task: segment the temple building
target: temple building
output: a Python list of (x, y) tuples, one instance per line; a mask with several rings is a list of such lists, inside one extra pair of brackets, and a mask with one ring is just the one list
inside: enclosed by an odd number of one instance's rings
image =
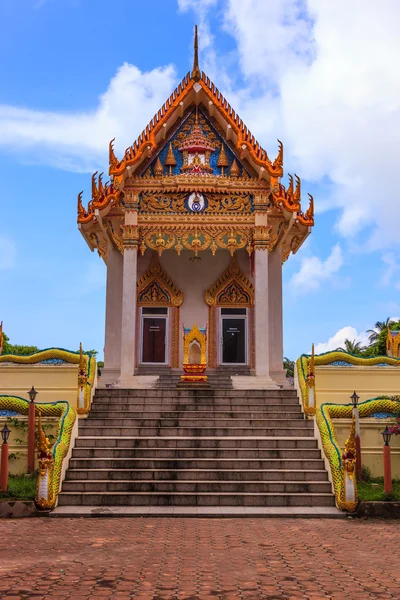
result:
[(103, 382), (122, 387), (131, 387), (162, 372), (182, 372), (184, 331), (196, 326), (207, 332), (206, 365), (208, 372), (228, 372), (248, 381), (249, 387), (269, 388), (284, 384), (282, 318), (282, 265), (292, 253), (296, 253), (310, 232), (314, 222), (312, 196), (306, 211), (301, 208), (300, 178), (289, 176), (289, 186), (283, 186), (283, 145), (279, 140), (276, 157), (271, 159), (217, 88), (199, 68), (196, 30), (193, 69), (185, 77), (122, 158), (116, 158), (112, 140), (109, 147), (109, 183), (103, 183), (102, 174), (92, 176), (92, 197), (86, 209), (82, 204), (82, 192), (78, 197), (78, 226), (91, 250), (96, 250), (107, 265), (106, 314)]

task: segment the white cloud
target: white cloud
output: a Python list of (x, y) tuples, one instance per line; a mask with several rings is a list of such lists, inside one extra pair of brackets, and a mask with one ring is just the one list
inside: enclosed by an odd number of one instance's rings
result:
[(382, 255), (382, 260), (386, 266), (380, 281), (381, 286), (386, 286), (393, 285), (395, 289), (400, 290), (400, 283), (399, 279), (400, 269), (400, 263), (396, 259), (395, 253), (387, 253)]
[[(340, 234), (349, 238), (372, 224), (372, 233), (366, 245), (370, 249), (383, 248), (399, 243), (397, 223), (400, 216), (400, 206), (397, 200), (398, 142), (400, 138), (400, 72), (398, 68), (400, 7), (398, 0), (387, 0), (383, 3), (341, 0), (334, 2), (319, 0), (225, 0), (221, 2), (225, 30), (237, 41), (236, 64), (228, 71), (223, 68), (228, 61), (219, 55), (217, 63), (221, 72), (217, 84), (226, 86), (222, 90), (263, 145), (271, 149), (271, 143), (277, 136), (285, 142), (286, 167), (315, 182), (327, 181), (333, 184), (326, 198), (316, 198), (316, 206), (340, 208), (340, 215), (336, 225)], [(181, 0), (184, 4), (204, 13), (209, 3)], [(237, 64), (245, 83), (237, 86)], [(213, 47), (209, 52), (215, 62)]]
[(302, 258), (299, 271), (293, 275), (290, 281), (290, 285), (299, 293), (305, 294), (311, 291), (317, 290), (320, 286), (322, 282), (330, 280), (340, 269), (343, 264), (343, 259), (341, 247), (337, 244), (332, 249), (331, 253), (325, 261), (316, 256), (306, 257)]
[(90, 171), (107, 163), (108, 143), (112, 138), (116, 137), (116, 151), (122, 153), (136, 138), (165, 101), (176, 85), (175, 72), (173, 66), (160, 67), (148, 72), (142, 72), (136, 66), (124, 63), (111, 80), (107, 90), (99, 99), (98, 106), (93, 112), (61, 113), (37, 111), (19, 107), (0, 105), (0, 147), (20, 152), (26, 157), (30, 157), (33, 149), (35, 161), (48, 163), (61, 168), (82, 171)]
[(349, 326), (345, 326), (336, 333), (326, 342), (320, 342), (315, 345), (315, 353), (318, 354), (334, 350), (338, 348), (343, 348), (345, 340), (347, 339), (351, 341), (360, 342), (362, 346), (369, 345), (369, 336), (366, 332), (362, 332), (358, 333), (354, 327)]
[(3, 235), (0, 235), (0, 270), (10, 269), (14, 266), (16, 258), (16, 249), (14, 243), (7, 237)]

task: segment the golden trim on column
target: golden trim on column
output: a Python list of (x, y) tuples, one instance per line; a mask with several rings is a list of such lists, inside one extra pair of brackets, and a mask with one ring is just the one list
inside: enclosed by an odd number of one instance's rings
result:
[(180, 337), (179, 333), (180, 323), (180, 306), (176, 306), (171, 309), (173, 311), (172, 318), (172, 328), (173, 326), (172, 335), (172, 368), (179, 368), (180, 364), (179, 357), (179, 343)]

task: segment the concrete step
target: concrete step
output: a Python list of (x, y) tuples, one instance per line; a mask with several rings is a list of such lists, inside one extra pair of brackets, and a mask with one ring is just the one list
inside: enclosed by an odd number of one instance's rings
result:
[(92, 492), (62, 492), (59, 496), (59, 506), (66, 506), (70, 505), (97, 506), (219, 506), (334, 506), (334, 496), (330, 493), (253, 493), (190, 493), (186, 492), (165, 494), (154, 492), (139, 492), (135, 493), (123, 492), (102, 492), (98, 493)]
[(84, 480), (65, 481), (63, 485), (63, 492), (94, 492), (103, 493), (108, 492), (112, 493), (133, 492), (180, 493), (277, 493), (300, 493), (305, 494), (318, 493), (331, 493), (331, 485), (329, 481), (322, 481), (292, 482), (288, 481), (280, 482), (250, 481), (235, 481), (213, 480), (202, 481), (184, 480), (150, 480), (98, 481), (92, 480), (88, 481)]
[(304, 420), (300, 417), (296, 419), (275, 419), (265, 418), (255, 419), (221, 418), (216, 418), (212, 415), (203, 418), (193, 419), (183, 417), (178, 419), (160, 418), (155, 418), (151, 419), (141, 418), (137, 419), (128, 417), (122, 418), (116, 418), (112, 417), (100, 418), (92, 415), (79, 424), (82, 427), (122, 427), (175, 428), (209, 428), (207, 427), (218, 428), (232, 427), (239, 428), (281, 428), (283, 424), (285, 428), (308, 429), (313, 429), (313, 422)]
[(245, 470), (235, 469), (224, 470), (208, 469), (171, 469), (167, 470), (159, 469), (139, 469), (135, 470), (123, 469), (69, 469), (66, 477), (66, 481), (85, 480), (109, 481), (136, 480), (163, 480), (167, 479), (178, 480), (185, 480), (206, 481), (210, 480), (239, 481), (328, 481), (328, 477), (327, 472), (323, 469), (318, 470), (268, 469), (264, 470), (250, 469)]
[(263, 449), (284, 448), (315, 449), (318, 447), (317, 440), (313, 438), (300, 437), (296, 438), (290, 437), (237, 437), (233, 438), (229, 437), (159, 437), (113, 437), (101, 436), (95, 437), (87, 436), (85, 437), (81, 436), (76, 439), (75, 446), (77, 448), (91, 447), (114, 448), (213, 448), (221, 449), (224, 448), (258, 448)]
[(94, 404), (91, 409), (88, 419), (97, 418), (107, 418), (152, 419), (168, 419), (179, 420), (183, 418), (200, 420), (199, 419), (259, 419), (267, 418), (272, 420), (291, 419), (304, 419), (300, 406), (296, 407), (281, 407), (281, 410), (271, 410), (268, 406), (261, 410), (254, 411), (250, 410), (233, 411), (225, 410), (181, 410), (177, 411), (171, 410), (146, 410), (142, 411), (134, 410), (120, 410), (114, 405), (109, 406), (105, 409)]
[(319, 449), (261, 449), (229, 448), (220, 449), (212, 448), (191, 448), (187, 449), (165, 448), (119, 448), (115, 449), (95, 447), (97, 448), (74, 448), (72, 452), (72, 458), (152, 458), (156, 460), (160, 458), (167, 458), (173, 460), (177, 458), (208, 458), (212, 459), (227, 458), (256, 458), (260, 459), (277, 458), (281, 458), (318, 459), (322, 457)]
[(216, 403), (180, 402), (168, 398), (163, 402), (147, 402), (143, 399), (135, 399), (131, 402), (113, 402), (97, 399), (92, 404), (91, 411), (104, 411), (102, 412), (115, 411), (124, 413), (131, 412), (149, 413), (176, 412), (191, 412), (196, 414), (224, 412), (232, 413), (233, 412), (258, 412), (277, 413), (285, 415), (286, 413), (301, 412), (301, 408), (298, 401), (288, 402), (286, 399), (285, 402), (278, 403), (278, 399), (274, 399), (273, 403), (268, 404), (264, 402), (248, 401), (242, 399), (240, 402), (225, 401)]
[(288, 469), (295, 470), (324, 469), (324, 463), (322, 459), (304, 459), (298, 458), (294, 459), (268, 458), (270, 459), (256, 458), (220, 458), (216, 459), (204, 458), (191, 458), (187, 459), (181, 458), (128, 458), (70, 458), (69, 469), (129, 469), (133, 470), (138, 469), (155, 469), (159, 470), (180, 469), (216, 469), (220, 470), (233, 469)]
[(182, 399), (187, 398), (191, 399), (195, 398), (199, 400), (205, 399), (214, 400), (228, 397), (232, 399), (249, 398), (271, 399), (276, 398), (280, 398), (297, 399), (297, 393), (294, 389), (256, 390), (234, 390), (230, 389), (208, 390), (198, 390), (178, 389), (174, 387), (169, 389), (157, 389), (153, 388), (145, 389), (96, 389), (95, 398), (119, 399), (124, 398), (165, 398), (169, 397), (177, 399)]
[(284, 428), (240, 427), (134, 427), (94, 426), (88, 421), (83, 425), (79, 427), (79, 435), (98, 436), (104, 435), (109, 436), (169, 436), (183, 436), (187, 437), (196, 436), (200, 437), (207, 436), (257, 436), (274, 436), (313, 437), (313, 428), (301, 426), (301, 420), (298, 427)]
[(86, 505), (88, 506), (59, 506), (49, 514), (49, 518), (69, 518), (73, 517), (82, 518), (114, 517), (121, 518), (168, 518), (172, 517), (179, 518), (264, 518), (283, 518), (344, 519), (348, 518), (347, 513), (340, 511), (335, 506), (306, 506), (284, 507), (224, 506), (220, 507), (214, 506), (209, 507), (199, 506), (182, 507), (168, 506), (109, 506), (103, 507)]

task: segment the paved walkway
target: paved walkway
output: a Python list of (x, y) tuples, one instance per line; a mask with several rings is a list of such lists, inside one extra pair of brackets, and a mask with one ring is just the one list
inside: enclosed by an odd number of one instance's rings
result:
[(224, 519), (166, 518), (25, 519), (0, 521), (0, 600), (85, 600), (89, 599), (208, 600), (240, 598), (277, 600), (324, 599), (337, 600), (400, 599), (400, 583), (399, 522), (350, 519), (340, 520), (312, 519)]

